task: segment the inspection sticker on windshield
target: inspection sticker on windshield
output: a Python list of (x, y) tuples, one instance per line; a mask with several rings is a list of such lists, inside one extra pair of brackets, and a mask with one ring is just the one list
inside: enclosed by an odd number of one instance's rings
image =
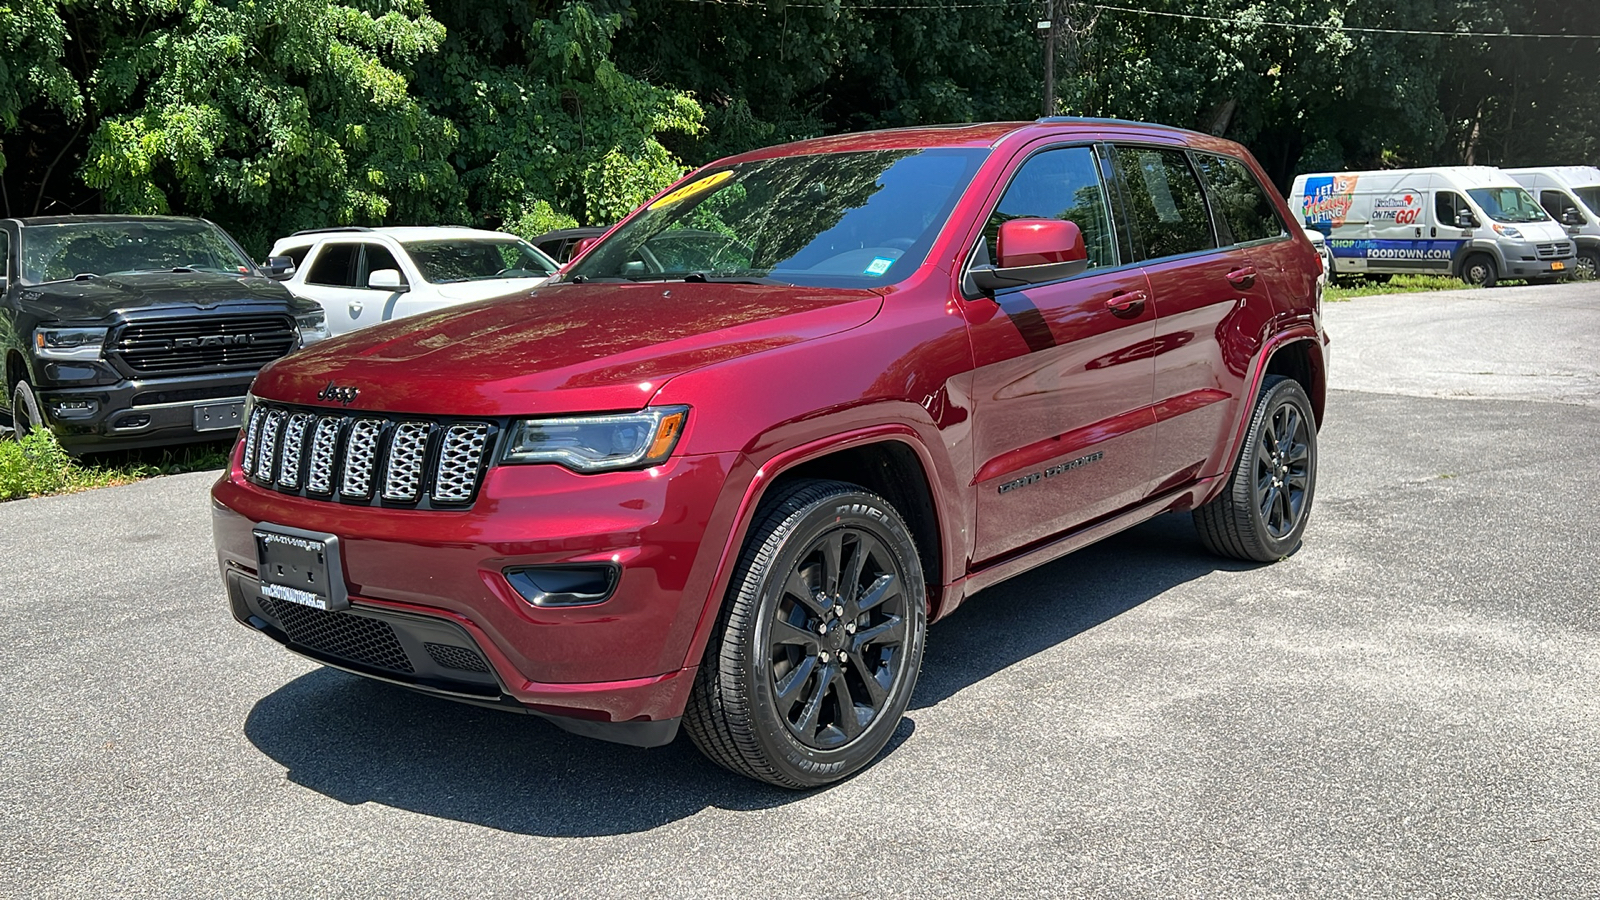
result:
[(649, 209), (655, 209), (670, 205), (709, 190), (732, 178), (733, 174), (732, 170), (724, 170), (690, 183), (664, 195), (650, 205)]
[(871, 263), (864, 269), (864, 274), (874, 276), (880, 276), (889, 270), (894, 263), (893, 259), (882, 257), (875, 257)]

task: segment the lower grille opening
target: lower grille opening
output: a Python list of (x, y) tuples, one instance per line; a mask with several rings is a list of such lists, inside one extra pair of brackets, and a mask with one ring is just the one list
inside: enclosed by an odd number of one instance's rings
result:
[(262, 598), (262, 603), (278, 622), (291, 641), (332, 657), (346, 659), (374, 668), (404, 673), (413, 673), (414, 669), (390, 625), (380, 620), (339, 612), (330, 612), (271, 598)]
[(470, 649), (454, 646), (428, 642), (423, 646), (435, 663), (444, 668), (466, 671), (488, 673), (491, 669), (478, 653)]

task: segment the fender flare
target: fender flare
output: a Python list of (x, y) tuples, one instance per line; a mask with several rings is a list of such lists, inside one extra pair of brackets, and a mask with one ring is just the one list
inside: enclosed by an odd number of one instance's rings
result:
[(1462, 242), (1451, 259), (1450, 273), (1452, 277), (1461, 278), (1464, 260), (1477, 253), (1483, 253), (1492, 257), (1498, 275), (1503, 275), (1507, 268), (1501, 249), (1497, 243), (1475, 239)]
[[(948, 568), (952, 559), (948, 527), (950, 504), (940, 488), (933, 459), (919, 433), (908, 424), (887, 423), (852, 430), (806, 442), (774, 455), (761, 464), (745, 487), (721, 550), (699, 619), (692, 634), (683, 663), (684, 667), (697, 666), (704, 653), (722, 606), (736, 564), (756, 512), (768, 488), (786, 472), (802, 464), (839, 451), (892, 441), (905, 444), (915, 453), (924, 471), (936, 520), (935, 529), (941, 543), (943, 568)], [(949, 581), (940, 571), (940, 589)], [(930, 609), (930, 621), (939, 611)]]
[[(1266, 342), (1255, 356), (1245, 381), (1245, 390), (1241, 397), (1241, 414), (1224, 456), (1227, 466), (1217, 478), (1213, 487), (1203, 496), (1196, 499), (1196, 505), (1207, 502), (1226, 488), (1239, 455), (1249, 427), (1254, 401), (1259, 392), (1270, 362), (1276, 353), (1292, 344), (1306, 342), (1311, 345), (1312, 363), (1316, 375), (1320, 375), (1324, 397), (1327, 383), (1327, 362), (1323, 340), (1316, 327), (1308, 322), (1296, 324), (1276, 334)], [(1317, 425), (1320, 430), (1320, 417)]]

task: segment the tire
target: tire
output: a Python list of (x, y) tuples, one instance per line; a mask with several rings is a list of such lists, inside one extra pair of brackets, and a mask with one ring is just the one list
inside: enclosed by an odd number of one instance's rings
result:
[(1492, 257), (1482, 253), (1476, 253), (1468, 256), (1463, 260), (1460, 271), (1460, 276), (1465, 283), (1472, 286), (1493, 287), (1498, 279), (1497, 267)]
[[(910, 701), (922, 660), (927, 624), (926, 591), (917, 547), (899, 513), (883, 499), (849, 483), (806, 479), (783, 486), (762, 502), (738, 561), (716, 627), (697, 675), (683, 723), (694, 744), (711, 760), (742, 776), (792, 789), (816, 787), (843, 779), (873, 761), (891, 739)], [(851, 566), (859, 566), (853, 584), (848, 574)]]
[(1314, 493), (1317, 467), (1316, 428), (1311, 404), (1299, 382), (1276, 375), (1266, 377), (1256, 402), (1245, 441), (1226, 489), (1218, 497), (1196, 509), (1192, 515), (1201, 539), (1210, 551), (1225, 557), (1262, 562), (1278, 561), (1298, 549), (1309, 518)]
[(1574, 261), (1572, 278), (1576, 280), (1593, 280), (1600, 276), (1600, 247), (1579, 248)]
[(1393, 278), (1393, 273), (1366, 273), (1362, 276), (1367, 282), (1378, 284), (1388, 284)]
[(11, 399), (12, 434), (19, 441), (31, 431), (37, 428), (49, 428), (48, 424), (41, 411), (36, 396), (27, 381), (19, 381), (14, 388)]

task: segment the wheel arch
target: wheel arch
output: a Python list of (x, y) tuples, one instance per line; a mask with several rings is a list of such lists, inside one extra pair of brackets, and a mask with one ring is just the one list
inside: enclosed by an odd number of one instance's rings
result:
[(17, 383), (23, 380), (31, 380), (31, 373), (23, 354), (14, 348), (7, 352), (5, 360), (3, 385), (5, 396), (0, 401), (8, 409), (11, 401), (11, 393)]
[(1260, 376), (1254, 381), (1254, 390), (1258, 392), (1261, 381), (1268, 375), (1282, 375), (1298, 382), (1305, 391), (1311, 402), (1319, 429), (1323, 421), (1326, 396), (1326, 375), (1321, 347), (1310, 336), (1290, 340), (1278, 346), (1272, 351)]

